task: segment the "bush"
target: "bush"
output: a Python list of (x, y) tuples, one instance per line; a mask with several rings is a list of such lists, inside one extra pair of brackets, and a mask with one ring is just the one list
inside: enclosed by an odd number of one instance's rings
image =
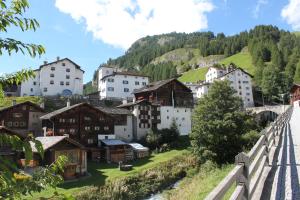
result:
[(256, 131), (254, 130), (252, 130), (248, 132), (242, 136), (244, 150), (246, 150), (246, 151), (251, 149), (255, 144), (261, 135)]

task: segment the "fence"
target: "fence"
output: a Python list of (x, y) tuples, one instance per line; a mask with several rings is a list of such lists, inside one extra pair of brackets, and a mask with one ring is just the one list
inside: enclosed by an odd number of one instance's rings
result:
[(236, 182), (236, 187), (233, 193), (230, 198), (232, 200), (247, 199), (247, 200), (252, 198), (258, 184), (263, 171), (265, 166), (269, 165), (270, 149), (275, 145), (276, 137), (280, 137), (285, 123), (289, 120), (292, 112), (292, 107), (289, 107), (283, 114), (279, 115), (277, 119), (268, 127), (261, 132), (261, 136), (251, 150), (247, 154), (243, 152), (238, 154), (235, 159), (236, 166), (219, 184), (204, 200), (219, 200), (223, 198), (223, 197), (232, 186)]

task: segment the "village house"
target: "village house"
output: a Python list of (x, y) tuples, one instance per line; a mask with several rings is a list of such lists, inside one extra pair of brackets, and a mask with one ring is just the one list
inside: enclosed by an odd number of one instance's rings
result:
[(24, 136), (25, 137), (30, 133), (31, 133), (35, 136), (40, 136), (42, 133), (42, 128), (41, 123), (39, 118), (44, 114), (44, 109), (40, 107), (40, 106), (29, 101), (17, 104), (15, 100), (13, 100), (11, 106), (0, 109), (0, 123), (2, 126), (6, 126), (7, 128)]
[(186, 86), (192, 91), (194, 99), (197, 99), (197, 91), (198, 87), (202, 84), (200, 83), (194, 83), (188, 82), (184, 82), (185, 87)]
[[(101, 160), (108, 159), (112, 158), (108, 156), (107, 149), (103, 146), (111, 146), (102, 141), (112, 141), (112, 143), (116, 141), (115, 128), (115, 123), (118, 129), (120, 125), (122, 128), (127, 127), (127, 125), (123, 125), (125, 117), (123, 119), (116, 118), (109, 114), (107, 110), (105, 112), (89, 104), (85, 103), (76, 104), (71, 106), (69, 102), (68, 102), (66, 107), (60, 109), (42, 116), (41, 118), (45, 136), (67, 136), (72, 139), (84, 146), (85, 146), (88, 153), (88, 158), (94, 160)], [(123, 143), (113, 147), (115, 151), (116, 150), (121, 149), (122, 150), (127, 149), (127, 145)], [(114, 161), (118, 158), (114, 158), (112, 160)], [(123, 155), (126, 151), (122, 151)], [(122, 156), (115, 156), (120, 158)], [(127, 119), (127, 113), (126, 115), (126, 121)], [(123, 156), (121, 160), (123, 161)]]
[(149, 82), (149, 77), (147, 76), (131, 72), (121, 71), (118, 69), (110, 67), (101, 67), (98, 71), (98, 92), (99, 90), (100, 99), (107, 99), (118, 100), (123, 99), (132, 100), (134, 96), (133, 93), (134, 90), (146, 86)]
[(169, 128), (174, 119), (181, 135), (186, 135), (190, 133), (191, 129), (191, 117), (193, 105), (193, 96), (192, 91), (183, 84), (176, 79), (169, 79), (151, 83), (144, 87), (134, 91), (135, 99), (133, 102), (128, 103), (117, 106), (120, 108), (126, 108), (132, 112), (134, 116), (133, 123), (134, 130), (133, 131), (133, 136), (134, 140), (139, 140), (147, 134), (151, 128), (156, 129), (160, 129)]
[(65, 95), (65, 96), (72, 95), (83, 95), (83, 76), (84, 72), (78, 64), (67, 58), (61, 59), (58, 56), (56, 61), (49, 63), (45, 61), (44, 64), (34, 71), (35, 77), (21, 83), (21, 96), (44, 96)]
[(72, 139), (65, 136), (53, 136), (49, 137), (37, 137), (36, 140), (40, 141), (43, 147), (44, 151), (44, 160), (40, 155), (35, 147), (34, 143), (31, 142), (31, 146), (34, 154), (33, 159), (36, 166), (42, 166), (49, 165), (55, 161), (59, 156), (67, 156), (68, 161), (64, 167), (64, 171), (63, 176), (66, 179), (72, 179), (86, 174), (87, 170), (87, 153), (84, 146)]
[(126, 142), (129, 142), (133, 140), (133, 115), (129, 110), (121, 108), (109, 107), (96, 107), (100, 110), (114, 117), (115, 121), (114, 126), (114, 132), (115, 138)]
[(252, 90), (252, 85), (251, 81), (252, 75), (248, 73), (242, 69), (238, 67), (230, 66), (226, 68), (219, 66), (217, 67), (210, 67), (207, 73), (206, 74), (206, 81), (199, 86), (197, 90), (197, 98), (200, 98), (208, 92), (211, 83), (212, 83), (217, 80), (227, 80), (229, 81), (232, 88), (237, 92), (237, 96), (238, 96), (242, 99), (244, 107), (253, 107), (254, 105), (253, 95)]
[(290, 91), (291, 98), (290, 100), (290, 104), (293, 105), (295, 101), (296, 102), (300, 100), (300, 84), (294, 83)]

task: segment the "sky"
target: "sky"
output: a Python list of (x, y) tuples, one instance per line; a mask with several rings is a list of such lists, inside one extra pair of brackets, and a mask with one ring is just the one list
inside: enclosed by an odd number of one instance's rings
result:
[(5, 53), (0, 57), (0, 74), (11, 73), (24, 68), (36, 69), (45, 61), (51, 62), (55, 60), (58, 55), (61, 59), (67, 57), (80, 65), (85, 72), (84, 77), (85, 83), (91, 80), (94, 72), (101, 63), (105, 63), (110, 58), (115, 58), (124, 54), (133, 42), (142, 37), (171, 32), (179, 32), (212, 31), (216, 33), (222, 32), (229, 36), (252, 28), (257, 25), (264, 24), (271, 24), (290, 31), (300, 31), (300, 0), (42, 0), (29, 0), (31, 6), (26, 12), (26, 17), (36, 18), (40, 24), (40, 28), (35, 31), (23, 32), (16, 28), (12, 27), (5, 33), (0, 33), (0, 38), (14, 38), (29, 43), (42, 44), (46, 49), (46, 53), (39, 57), (33, 58), (28, 55), (16, 54), (9, 55)]

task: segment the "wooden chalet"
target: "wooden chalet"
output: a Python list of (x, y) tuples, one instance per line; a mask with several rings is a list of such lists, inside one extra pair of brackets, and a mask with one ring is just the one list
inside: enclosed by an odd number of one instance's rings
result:
[(40, 118), (42, 121), (42, 126), (44, 130), (44, 135), (49, 136), (59, 136), (68, 135), (72, 139), (87, 147), (88, 152), (92, 159), (99, 158), (101, 154), (98, 143), (98, 135), (114, 135), (114, 118), (106, 113), (86, 103), (81, 103), (70, 106), (65, 107), (45, 115)]
[(291, 96), (290, 102), (292, 105), (295, 101), (299, 101), (300, 99), (300, 84), (295, 83), (292, 87), (290, 92)]
[(44, 158), (43, 160), (32, 142), (31, 145), (34, 153), (33, 157), (36, 165), (42, 165), (40, 166), (49, 165), (52, 163), (60, 156), (65, 156), (68, 158), (68, 162), (66, 163), (63, 175), (65, 179), (70, 179), (75, 178), (79, 176), (85, 175), (87, 171), (87, 153), (84, 146), (72, 139), (65, 136), (51, 136), (47, 137), (37, 137), (36, 140), (40, 141), (43, 147), (44, 151)]
[(40, 118), (44, 113), (44, 109), (40, 107), (40, 106), (29, 101), (17, 104), (13, 100), (12, 106), (0, 109), (0, 123), (2, 126), (6, 126), (7, 128), (24, 136), (28, 135), (28, 133), (32, 133), (35, 136), (40, 136), (42, 132), (41, 121), (40, 123)]
[(146, 100), (150, 102), (152, 104), (157, 104), (161, 106), (187, 107), (193, 107), (193, 95), (191, 90), (182, 83), (176, 79), (174, 78), (170, 79), (154, 82), (144, 87), (134, 91), (135, 99), (138, 100)]
[[(15, 150), (13, 150), (9, 144), (1, 144), (0, 149), (0, 157), (4, 157), (11, 160), (12, 161), (17, 162), (18, 158), (20, 158), (22, 153), (21, 151), (19, 152)], [(17, 132), (11, 130), (6, 127), (2, 126), (0, 126), (0, 135), (4, 135), (15, 136), (19, 137), (20, 139), (24, 139), (27, 138), (23, 135)]]
[(120, 161), (125, 162), (133, 160), (134, 158), (133, 150), (130, 145), (120, 140), (114, 139), (108, 139), (104, 140), (101, 140), (101, 146), (103, 146), (105, 150), (105, 160), (109, 163), (113, 162), (114, 163), (119, 163)]

